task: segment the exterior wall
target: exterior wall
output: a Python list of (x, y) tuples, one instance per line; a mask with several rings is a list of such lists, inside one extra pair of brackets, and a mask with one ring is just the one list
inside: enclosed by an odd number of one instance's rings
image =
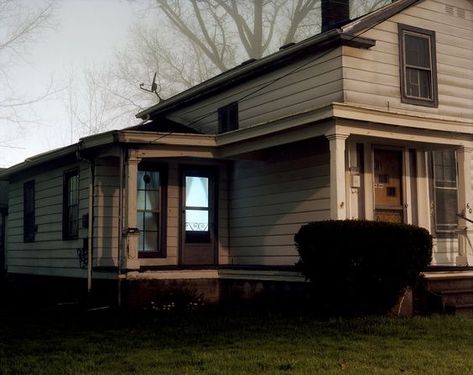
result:
[(268, 73), (260, 78), (253, 80), (194, 105), (188, 107), (173, 114), (173, 119), (187, 123), (191, 123), (192, 127), (204, 133), (217, 133), (217, 108), (234, 101), (239, 101), (239, 128), (246, 128), (294, 114), (324, 106), (334, 101), (342, 101), (342, 65), (341, 48), (336, 49), (321, 57), (309, 56), (304, 60), (295, 62), (275, 72)]
[[(86, 277), (86, 269), (81, 269), (76, 249), (83, 247), (83, 239), (87, 237), (87, 229), (82, 227), (81, 219), (88, 209), (88, 191), (89, 176), (87, 163), (76, 163), (58, 167), (54, 167), (46, 171), (37, 170), (35, 174), (24, 173), (10, 183), (9, 200), (9, 214), (7, 219), (8, 233), (6, 240), (7, 266), (9, 273), (21, 273), (56, 276)], [(63, 202), (63, 178), (64, 172), (80, 166), (79, 234), (78, 239), (68, 240), (62, 240)], [(23, 183), (31, 180), (35, 180), (35, 222), (37, 229), (34, 242), (23, 242)]]
[[(102, 267), (114, 267), (118, 266), (118, 259), (119, 233), (118, 229), (119, 225), (119, 162), (117, 158), (110, 158), (106, 159), (97, 159), (95, 166), (95, 177), (94, 192), (95, 196), (94, 203), (94, 229), (93, 246), (94, 252), (93, 257), (94, 261), (92, 265)], [(87, 202), (88, 198), (88, 188), (80, 198)]]
[[(450, 1), (446, 0), (427, 0), (408, 8), (402, 12), (362, 33), (361, 36), (376, 39), (376, 45), (367, 51), (343, 46), (343, 85), (345, 102), (357, 103), (381, 108), (388, 111), (393, 110), (413, 111), (420, 113), (459, 117), (463, 119), (473, 119), (473, 4), (465, 0)], [(401, 103), (400, 89), (398, 23), (410, 25), (435, 31), (436, 35), (437, 67), (439, 106), (434, 108)], [(453, 6), (454, 16), (446, 12), (447, 5)], [(464, 11), (465, 18), (456, 15)]]
[(230, 202), (230, 264), (241, 265), (294, 265), (298, 258), (294, 243), (294, 235), (302, 224), (330, 218), (330, 171), (328, 141), (324, 139), (314, 139), (296, 144), (275, 148), (254, 156), (254, 160), (236, 161), (231, 179)]

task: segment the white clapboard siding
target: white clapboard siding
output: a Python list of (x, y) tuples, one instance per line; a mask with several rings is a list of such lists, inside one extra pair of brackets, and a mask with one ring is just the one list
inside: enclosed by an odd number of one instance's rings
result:
[[(384, 22), (362, 33), (363, 37), (376, 39), (376, 45), (367, 51), (343, 46), (343, 84), (345, 101), (379, 107), (392, 110), (398, 109), (471, 119), (473, 115), (473, 5), (466, 0), (451, 1), (445, 0), (427, 0), (408, 8)], [(437, 67), (439, 106), (434, 108), (401, 103), (400, 91), (398, 28), (398, 23), (410, 25), (435, 31), (436, 35)], [(447, 4), (465, 10), (465, 18), (446, 13)]]
[[(28, 273), (42, 275), (79, 277), (83, 277), (87, 274), (81, 269), (76, 249), (83, 247), (83, 239), (87, 237), (87, 229), (82, 227), (82, 217), (88, 210), (88, 197), (89, 171), (87, 163), (76, 163), (48, 170), (38, 170), (37, 174), (27, 178), (21, 178), (11, 181), (9, 194), (10, 200), (8, 222), (8, 233), (6, 241), (8, 273)], [(68, 240), (63, 240), (63, 187), (64, 173), (75, 168), (79, 168), (79, 234), (78, 239)], [(34, 242), (23, 242), (23, 183), (31, 180), (35, 180), (35, 222), (37, 229)]]
[(328, 219), (330, 215), (329, 160), (328, 142), (324, 140), (314, 142), (304, 142), (291, 146), (278, 147), (260, 156), (258, 160), (236, 161), (233, 170), (229, 204), (230, 211), (229, 228), (230, 260), (231, 264), (254, 265), (293, 265), (298, 257), (294, 244), (294, 235), (304, 223), (314, 221)]
[(203, 133), (217, 133), (217, 109), (234, 101), (239, 101), (239, 128), (245, 128), (328, 104), (334, 101), (342, 101), (342, 65), (341, 48), (337, 48), (331, 52), (318, 55), (312, 55), (303, 60), (290, 64), (285, 67), (239, 85), (231, 89), (178, 111), (173, 114), (173, 118), (184, 123), (192, 122), (192, 126)]

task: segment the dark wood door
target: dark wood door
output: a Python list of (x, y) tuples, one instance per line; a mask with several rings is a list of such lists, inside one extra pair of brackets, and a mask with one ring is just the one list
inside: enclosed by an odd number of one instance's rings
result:
[(397, 150), (390, 150), (376, 149), (374, 152), (374, 180), (375, 210), (374, 214), (375, 220), (400, 223), (404, 221), (404, 210), (402, 184), (402, 152)]
[(185, 169), (182, 174), (181, 213), (181, 242), (180, 263), (183, 265), (213, 265), (217, 263), (217, 255), (216, 246), (217, 242), (216, 191), (215, 174), (213, 170), (207, 169)]

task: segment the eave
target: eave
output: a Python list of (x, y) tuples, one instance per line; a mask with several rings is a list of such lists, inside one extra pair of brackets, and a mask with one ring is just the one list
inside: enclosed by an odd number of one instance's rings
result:
[(60, 148), (36, 155), (28, 158), (24, 161), (11, 167), (4, 170), (0, 171), (0, 179), (7, 179), (11, 176), (27, 169), (32, 168), (51, 161), (76, 155), (78, 149), (77, 144), (73, 144), (65, 147)]

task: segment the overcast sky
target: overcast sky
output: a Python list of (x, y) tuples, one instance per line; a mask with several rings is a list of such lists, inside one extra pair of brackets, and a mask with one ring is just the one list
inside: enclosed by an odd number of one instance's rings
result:
[[(80, 71), (83, 67), (106, 64), (112, 61), (116, 49), (124, 47), (128, 39), (131, 26), (137, 21), (137, 9), (145, 5), (145, 1), (109, 0), (59, 0), (54, 13), (55, 28), (42, 32), (39, 38), (29, 45), (24, 61), (18, 61), (14, 68), (9, 70), (9, 77), (19, 95), (26, 97), (44, 94), (52, 81), (56, 90), (66, 87), (71, 71)], [(15, 129), (14, 134), (10, 131), (8, 142), (10, 148), (0, 147), (0, 167), (7, 167), (20, 162), (30, 156), (71, 143), (71, 134), (63, 92), (58, 93), (35, 105), (26, 115), (33, 121)], [(33, 4), (37, 0), (24, 0)], [(6, 124), (2, 124), (0, 119), (0, 125), (5, 128)]]

